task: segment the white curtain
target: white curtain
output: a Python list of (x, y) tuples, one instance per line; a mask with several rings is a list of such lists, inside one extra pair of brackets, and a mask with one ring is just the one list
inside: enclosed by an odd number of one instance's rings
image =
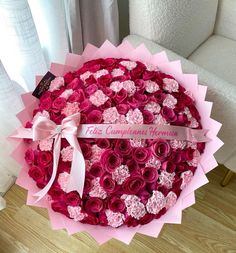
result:
[[(5, 145), (5, 138), (18, 124), (14, 114), (21, 110), (22, 106), (19, 95), (25, 91), (32, 91), (34, 88), (35, 75), (45, 74), (51, 62), (56, 62), (63, 63), (65, 56), (67, 52), (81, 53), (86, 44), (89, 43), (99, 46), (107, 39), (117, 46), (119, 42), (118, 7), (117, 0), (20, 0), (1, 0), (0, 3), (0, 118), (1, 122), (0, 129), (0, 141), (1, 147), (0, 156), (0, 193), (6, 191), (12, 175), (17, 175), (19, 168), (9, 157), (9, 148), (2, 150), (2, 145)], [(0, 198), (0, 210), (1, 204), (5, 202)]]

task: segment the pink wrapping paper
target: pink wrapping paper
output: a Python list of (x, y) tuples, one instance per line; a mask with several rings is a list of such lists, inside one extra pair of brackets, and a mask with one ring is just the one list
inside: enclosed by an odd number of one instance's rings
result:
[[(143, 44), (134, 49), (127, 41), (116, 47), (107, 41), (99, 48), (88, 43), (82, 55), (68, 54), (64, 64), (51, 63), (50, 71), (55, 75), (60, 76), (69, 71), (73, 71), (81, 67), (85, 61), (102, 57), (120, 57), (129, 58), (133, 60), (138, 60), (156, 65), (158, 65), (159, 69), (164, 72), (170, 74), (188, 90), (191, 91), (196, 101), (196, 106), (200, 113), (202, 118), (202, 124), (204, 129), (210, 129), (206, 136), (212, 140), (206, 143), (206, 147), (194, 176), (191, 182), (182, 192), (175, 205), (164, 215), (160, 219), (151, 221), (151, 223), (133, 228), (123, 227), (115, 228), (89, 225), (75, 222), (61, 214), (57, 213), (52, 210), (48, 201), (48, 196), (43, 197), (39, 202), (35, 203), (36, 198), (32, 195), (39, 190), (34, 182), (28, 175), (24, 159), (24, 153), (28, 146), (23, 141), (19, 141), (18, 145), (12, 153), (12, 157), (23, 166), (16, 183), (22, 187), (28, 190), (27, 204), (47, 208), (52, 228), (55, 229), (66, 229), (69, 234), (86, 231), (100, 244), (105, 242), (112, 238), (115, 238), (127, 244), (131, 241), (136, 232), (155, 237), (157, 237), (165, 223), (181, 223), (182, 215), (182, 210), (194, 204), (195, 202), (194, 191), (208, 182), (205, 174), (218, 165), (213, 155), (223, 144), (217, 136), (221, 126), (220, 123), (210, 118), (212, 103), (205, 101), (207, 87), (198, 84), (198, 79), (196, 74), (183, 74), (180, 61), (169, 61), (165, 52), (163, 52), (152, 55)], [(16, 115), (22, 123), (31, 119), (33, 109), (38, 104), (37, 99), (32, 96), (30, 92), (21, 96), (26, 109)], [(38, 75), (35, 80), (37, 85), (42, 77)]]

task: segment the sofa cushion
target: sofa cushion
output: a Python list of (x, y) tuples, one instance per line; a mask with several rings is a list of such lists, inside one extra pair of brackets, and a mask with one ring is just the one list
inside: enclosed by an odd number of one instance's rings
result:
[(129, 0), (130, 20), (130, 33), (144, 37), (157, 43), (185, 57), (187, 57), (203, 42), (213, 33), (218, 2), (218, 0), (143, 0)]
[(217, 13), (216, 23), (214, 33), (220, 35), (224, 36), (230, 39), (236, 40), (236, 1), (234, 0), (219, 0), (219, 5)]
[(216, 35), (212, 36), (195, 51), (188, 59), (197, 64), (227, 81), (232, 83), (236, 83), (236, 41), (221, 36)]

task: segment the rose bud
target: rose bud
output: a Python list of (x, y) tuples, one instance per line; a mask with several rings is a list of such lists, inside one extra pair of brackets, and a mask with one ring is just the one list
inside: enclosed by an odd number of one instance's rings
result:
[(95, 197), (91, 197), (86, 201), (85, 206), (85, 210), (89, 213), (96, 213), (100, 212), (103, 208), (103, 201), (99, 198)]
[(158, 178), (158, 176), (157, 169), (153, 167), (145, 167), (142, 171), (143, 179), (144, 177), (145, 182), (150, 183), (155, 182)]
[(129, 176), (131, 177), (127, 178), (123, 184), (123, 189), (125, 194), (135, 194), (141, 190), (145, 185), (145, 182), (142, 176), (138, 175), (133, 175), (135, 176)]
[(159, 139), (154, 142), (152, 147), (152, 151), (154, 155), (155, 156), (160, 160), (162, 161), (167, 157), (170, 155), (171, 149), (169, 143), (165, 140)]

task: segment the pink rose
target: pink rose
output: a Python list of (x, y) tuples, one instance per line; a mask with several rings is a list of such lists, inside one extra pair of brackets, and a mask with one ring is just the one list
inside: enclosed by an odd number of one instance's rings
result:
[(53, 157), (51, 152), (49, 151), (40, 151), (38, 155), (38, 156), (37, 160), (39, 165), (43, 167), (45, 167), (51, 164), (52, 162)]
[(153, 144), (152, 147), (152, 151), (154, 155), (155, 156), (161, 161), (165, 160), (166, 157), (170, 155), (171, 149), (169, 144), (166, 140), (158, 139), (160, 140), (156, 140)]
[(96, 213), (100, 212), (103, 208), (103, 201), (99, 198), (95, 197), (91, 197), (86, 201), (85, 206), (85, 210), (89, 213)]
[(63, 109), (66, 105), (66, 99), (62, 97), (59, 97), (55, 99), (52, 104), (52, 108), (58, 110), (58, 111)]
[(112, 179), (111, 175), (107, 174), (104, 174), (100, 179), (100, 184), (105, 191), (109, 193), (113, 193), (115, 191), (116, 187), (116, 182)]
[(32, 166), (31, 166), (28, 172), (29, 176), (35, 180), (36, 182), (40, 180), (40, 179), (44, 179), (46, 175), (46, 171), (42, 168), (34, 165)]
[(109, 139), (97, 139), (96, 142), (97, 146), (103, 149), (108, 149), (110, 147), (110, 143)]
[(146, 124), (151, 124), (153, 122), (154, 118), (153, 112), (152, 114), (151, 112), (147, 110), (143, 110), (142, 112), (145, 125)]
[(52, 102), (51, 98), (50, 97), (46, 97), (48, 98), (40, 99), (40, 103), (39, 106), (41, 110), (49, 110), (51, 108)]
[(117, 153), (111, 150), (108, 150), (104, 151), (101, 157), (101, 162), (102, 164), (109, 173), (112, 173), (115, 169), (121, 165), (121, 159)]
[(87, 123), (90, 124), (97, 124), (101, 123), (103, 119), (102, 116), (102, 112), (98, 110), (94, 110), (90, 112), (87, 116)]
[(130, 141), (126, 139), (119, 139), (117, 140), (116, 141), (114, 151), (118, 154), (122, 155), (120, 156), (125, 156), (129, 155), (132, 150), (132, 148), (130, 144)]
[(143, 177), (145, 181), (145, 182), (150, 183), (155, 182), (158, 178), (158, 176), (157, 169), (153, 167), (145, 167), (142, 172)]
[(81, 199), (77, 191), (73, 191), (66, 194), (66, 204), (70, 206), (77, 206), (81, 204)]
[(34, 153), (33, 148), (32, 150), (31, 148), (27, 150), (25, 154), (25, 161), (26, 161), (28, 165), (32, 165), (34, 162)]
[(161, 110), (161, 114), (165, 120), (166, 119), (168, 122), (172, 122), (176, 121), (177, 117), (173, 109), (170, 108), (166, 106), (164, 106)]
[(145, 185), (145, 182), (142, 176), (138, 175), (133, 175), (135, 176), (132, 176), (126, 179), (122, 186), (123, 186), (124, 193), (127, 194), (135, 194), (141, 190)]
[(140, 164), (144, 164), (149, 160), (151, 153), (148, 148), (140, 147), (136, 148), (135, 147), (133, 154), (133, 158), (136, 162)]
[(92, 176), (96, 177), (100, 177), (103, 173), (103, 171), (104, 171), (101, 163), (100, 162), (96, 162), (94, 163), (93, 163), (89, 171)]
[(118, 196), (114, 196), (110, 198), (108, 202), (108, 207), (111, 211), (116, 212), (123, 212), (125, 209), (125, 204), (123, 200), (119, 197)]

